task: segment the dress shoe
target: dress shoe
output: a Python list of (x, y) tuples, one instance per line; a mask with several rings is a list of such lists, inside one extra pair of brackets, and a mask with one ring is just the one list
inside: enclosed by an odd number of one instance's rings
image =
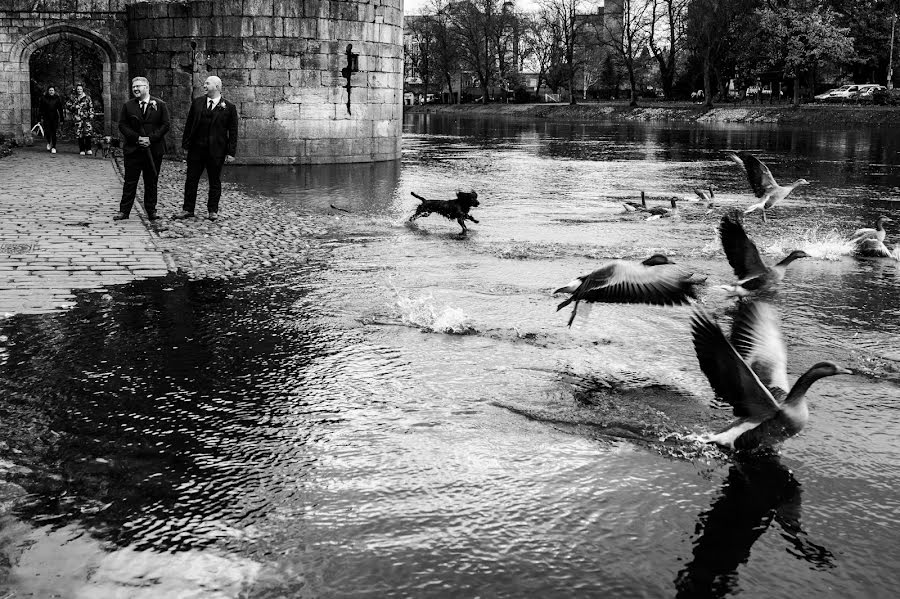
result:
[(183, 211), (173, 216), (172, 218), (176, 220), (181, 220), (189, 218), (194, 218), (195, 214), (191, 212)]
[(90, 156), (94, 155), (93, 154), (92, 150), (88, 150), (86, 153), (86, 155)]
[(85, 152), (84, 151), (80, 151), (80, 153), (78, 153), (82, 156), (85, 156)]
[(209, 212), (208, 217), (208, 219), (212, 221), (216, 221), (218, 218), (218, 213), (216, 212)]
[(121, 212), (118, 212), (113, 218), (114, 221), (118, 221), (128, 219), (129, 217), (128, 215)]
[(147, 215), (148, 220), (153, 221), (155, 221), (161, 218), (155, 211), (151, 212), (148, 212)]

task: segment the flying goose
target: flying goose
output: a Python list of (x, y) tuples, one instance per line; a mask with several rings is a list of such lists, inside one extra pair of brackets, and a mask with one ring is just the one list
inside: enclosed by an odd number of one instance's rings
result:
[(719, 234), (723, 248), (729, 263), (738, 279), (734, 286), (722, 286), (734, 296), (744, 297), (753, 292), (763, 292), (773, 290), (779, 285), (784, 276), (787, 265), (799, 258), (810, 256), (802, 250), (795, 250), (772, 267), (768, 267), (763, 261), (755, 244), (747, 235), (743, 227), (740, 212), (734, 211), (723, 216), (719, 226)]
[(748, 207), (743, 213), (747, 214), (761, 208), (764, 222), (767, 222), (766, 209), (772, 207), (791, 193), (796, 186), (810, 184), (806, 179), (800, 179), (786, 186), (779, 185), (775, 180), (768, 167), (754, 156), (746, 152), (740, 152), (736, 153), (730, 152), (728, 158), (744, 168), (749, 182), (755, 194), (761, 201)]
[(893, 223), (894, 221), (888, 217), (884, 216), (879, 216), (875, 223), (875, 228), (861, 228), (856, 230), (851, 237), (851, 242), (855, 243), (859, 243), (866, 240), (873, 239), (883, 243), (886, 237), (886, 231), (884, 228), (884, 223)]
[(705, 214), (709, 214), (715, 207), (715, 199), (714, 192), (712, 186), (707, 189), (697, 188), (694, 190), (696, 195), (705, 203), (707, 209)]
[(777, 313), (769, 303), (754, 302), (743, 305), (734, 320), (730, 340), (711, 316), (701, 308), (695, 307), (691, 322), (694, 348), (702, 371), (716, 394), (732, 406), (736, 420), (719, 432), (698, 438), (701, 442), (712, 443), (739, 450), (774, 445), (800, 432), (808, 421), (809, 415), (805, 394), (811, 385), (822, 377), (854, 373), (827, 361), (815, 364), (789, 388), (786, 369), (786, 348), (780, 333)]
[(568, 293), (572, 295), (558, 305), (557, 311), (575, 301), (568, 324), (570, 328), (577, 313), (578, 305), (581, 301), (609, 303), (638, 303), (660, 305), (680, 305), (688, 303), (690, 298), (696, 299), (695, 286), (703, 282), (675, 266), (665, 255), (655, 254), (640, 263), (622, 260), (613, 260), (606, 262), (593, 272), (575, 279), (563, 287), (556, 289), (553, 293)]
[(875, 238), (863, 239), (857, 243), (854, 251), (854, 255), (860, 257), (878, 257), (891, 258), (900, 261), (900, 244), (896, 245), (893, 250), (889, 249), (883, 242)]

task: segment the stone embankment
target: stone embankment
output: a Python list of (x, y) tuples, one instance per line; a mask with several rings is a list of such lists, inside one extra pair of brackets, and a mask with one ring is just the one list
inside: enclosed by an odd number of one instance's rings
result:
[[(285, 210), (271, 199), (242, 192), (234, 185), (224, 182), (218, 221), (207, 220), (205, 206), (208, 188), (205, 178), (201, 180), (195, 218), (176, 220), (170, 218), (181, 210), (185, 177), (185, 164), (178, 161), (164, 161), (161, 173), (157, 211), (162, 218), (149, 224), (151, 230), (158, 236), (157, 246), (172, 257), (177, 271), (192, 279), (241, 277), (285, 260), (305, 260), (310, 245), (309, 238), (325, 232), (321, 225), (303, 222), (297, 213)], [(143, 190), (138, 188), (138, 202), (143, 196)]]
[(665, 102), (656, 101), (632, 108), (623, 102), (599, 103), (587, 103), (575, 105), (553, 104), (489, 104), (485, 106), (477, 104), (409, 106), (403, 107), (409, 113), (434, 113), (465, 114), (475, 116), (493, 116), (500, 115), (523, 118), (555, 120), (646, 121), (671, 121), (709, 123), (757, 123), (802, 124), (836, 127), (866, 125), (900, 124), (900, 108), (887, 106), (806, 104), (796, 107), (785, 105), (746, 104), (722, 105), (710, 108), (701, 105), (682, 102)]

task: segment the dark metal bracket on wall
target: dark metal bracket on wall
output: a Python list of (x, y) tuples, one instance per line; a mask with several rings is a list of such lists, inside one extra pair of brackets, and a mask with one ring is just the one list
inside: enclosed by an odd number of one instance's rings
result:
[(352, 73), (359, 72), (358, 61), (359, 54), (352, 52), (352, 44), (348, 44), (345, 52), (347, 59), (347, 66), (341, 69), (342, 76), (346, 79), (347, 101), (346, 106), (348, 114), (351, 114), (351, 91), (352, 87), (351, 82)]

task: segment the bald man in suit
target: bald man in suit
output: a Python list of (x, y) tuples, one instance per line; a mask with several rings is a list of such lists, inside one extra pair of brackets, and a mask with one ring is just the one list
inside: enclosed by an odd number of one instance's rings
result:
[(209, 219), (214, 221), (218, 218), (222, 169), (225, 163), (234, 161), (238, 135), (238, 115), (234, 104), (225, 100), (221, 94), (222, 84), (221, 79), (215, 76), (209, 76), (204, 83), (205, 95), (195, 99), (192, 103), (185, 125), (182, 141), (182, 147), (187, 156), (187, 170), (182, 211), (172, 218), (181, 219), (194, 217), (198, 184), (203, 171), (206, 170), (209, 181), (209, 192), (207, 206)]

